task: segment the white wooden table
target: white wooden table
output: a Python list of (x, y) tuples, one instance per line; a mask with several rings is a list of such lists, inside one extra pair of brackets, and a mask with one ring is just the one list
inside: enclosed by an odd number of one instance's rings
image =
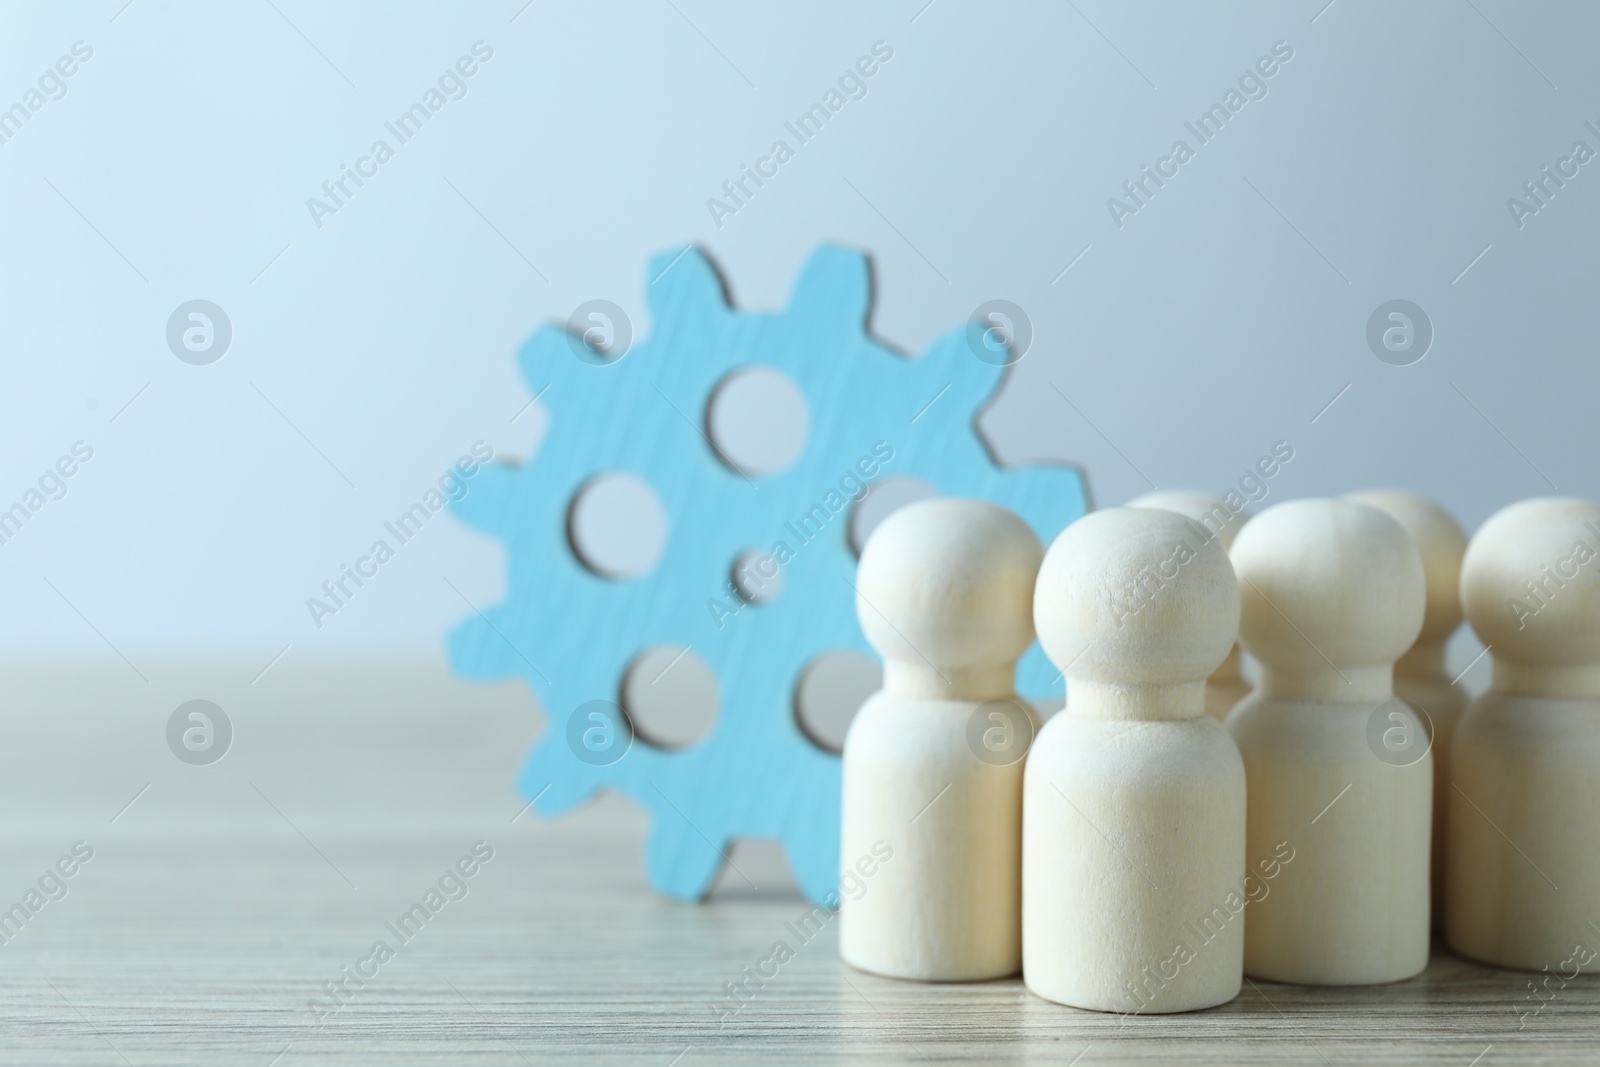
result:
[[(691, 907), (652, 896), (643, 880), (644, 815), (613, 797), (556, 822), (520, 812), (512, 774), (544, 719), (519, 685), (476, 687), (450, 681), (440, 666), (298, 665), (289, 658), (251, 686), (258, 665), (143, 669), (147, 684), (118, 662), (103, 669), (35, 666), (7, 671), (0, 773), (0, 909), (10, 908), (80, 839), (95, 855), (0, 948), (0, 1060), (21, 1064), (425, 1064), (850, 1062), (1249, 1063), (1600, 1063), (1600, 981), (1575, 981), (1524, 1023), (1528, 976), (1476, 967), (1440, 951), (1419, 980), (1379, 988), (1310, 990), (1257, 982), (1227, 1007), (1183, 1016), (1126, 1019), (1060, 1008), (1031, 997), (1017, 980), (968, 985), (918, 985), (873, 978), (840, 965), (833, 925), (800, 946), (784, 925), (807, 911), (773, 846), (741, 846), (734, 859), (758, 889), (726, 877), (710, 903)], [(177, 704), (201, 696), (226, 708), (237, 730), (230, 753), (211, 767), (186, 766), (166, 749), (165, 722)], [(387, 928), (479, 840), (495, 855), (405, 944)], [(738, 1014), (720, 1024), (711, 1005), (781, 937), (798, 951)], [(307, 1005), (350, 967), (377, 973), (323, 1020)], [(401, 946), (387, 963), (361, 962), (379, 938)]]

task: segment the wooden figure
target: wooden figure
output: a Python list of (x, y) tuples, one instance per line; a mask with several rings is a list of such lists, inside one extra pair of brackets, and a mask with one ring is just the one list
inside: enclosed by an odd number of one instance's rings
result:
[(1020, 902), (1023, 759), (1038, 727), (1032, 707), (1014, 693), (1016, 662), (1034, 641), (1032, 598), (1044, 547), (1027, 523), (1003, 507), (972, 500), (935, 498), (896, 510), (875, 530), (862, 553), (857, 578), (857, 614), (866, 639), (884, 658), (884, 688), (865, 701), (848, 730), (843, 752), (841, 956), (855, 968), (891, 977), (947, 981), (980, 980), (1015, 974), (1021, 964)]
[(1234, 645), (1240, 610), (1238, 586), (1222, 543), (1193, 520), (1163, 510), (1119, 508), (1094, 512), (1065, 529), (1045, 556), (1033, 602), (1040, 643), (1069, 680), (1066, 708), (1047, 723), (1029, 755), (1024, 786), (1023, 965), (1027, 988), (1048, 1000), (1099, 1011), (1166, 1013), (1214, 1006), (1235, 998), (1241, 986), (1245, 859), (1245, 772), (1223, 726), (1205, 712), (1205, 681)]
[(1444, 930), (1448, 815), (1451, 798), (1450, 751), (1454, 728), (1469, 699), (1464, 689), (1453, 683), (1446, 667), (1447, 644), (1463, 619), (1459, 590), (1461, 566), (1468, 539), (1456, 520), (1438, 504), (1419, 495), (1397, 491), (1368, 491), (1346, 495), (1346, 499), (1381, 509), (1402, 525), (1419, 551), (1424, 569), (1426, 604), (1422, 629), (1415, 645), (1396, 662), (1394, 684), (1396, 696), (1420, 709), (1431, 739), (1434, 777), (1431, 884), (1432, 888), (1431, 923), (1436, 932)]
[(1594, 815), (1600, 804), (1600, 503), (1548, 498), (1523, 501), (1495, 513), (1472, 538), (1462, 566), (1461, 593), (1467, 619), (1493, 656), (1492, 687), (1470, 704), (1455, 731), (1446, 918), (1447, 940), (1456, 952), (1494, 965), (1526, 969), (1599, 970), (1600, 935), (1600, 822)]
[[(1220, 537), (1225, 550), (1229, 550), (1237, 534), (1249, 517), (1246, 511), (1234, 511), (1222, 500), (1199, 491), (1173, 490), (1146, 493), (1128, 502), (1127, 507), (1158, 508), (1173, 511), (1200, 522), (1210, 534)], [(1207, 712), (1220, 722), (1225, 722), (1227, 715), (1251, 689), (1241, 670), (1242, 654), (1237, 642), (1224, 661), (1207, 680), (1206, 699)]]
[(1393, 663), (1414, 644), (1423, 624), (1426, 585), (1421, 556), (1400, 524), (1376, 508), (1341, 500), (1302, 500), (1276, 505), (1252, 519), (1236, 540), (1231, 555), (1242, 586), (1241, 641), (1260, 666), (1259, 687), (1231, 713), (1227, 725), (1243, 757), (1249, 784), (1248, 854), (1253, 860), (1287, 846), (1297, 858), (1246, 915), (1245, 973), (1255, 977), (1312, 985), (1374, 984), (1409, 978), (1425, 968), (1429, 951), (1429, 855), (1432, 800), (1432, 762), (1423, 724), (1393, 693)]

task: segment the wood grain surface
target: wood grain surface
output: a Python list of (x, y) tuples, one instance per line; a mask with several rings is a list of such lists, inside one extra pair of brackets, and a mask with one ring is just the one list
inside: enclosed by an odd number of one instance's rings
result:
[[(523, 812), (511, 776), (544, 718), (520, 686), (466, 687), (431, 665), (299, 665), (289, 657), (253, 684), (259, 665), (192, 667), (89, 668), (32, 664), (5, 672), (5, 744), (0, 752), (0, 911), (24, 898), (79, 840), (95, 851), (0, 948), (0, 1058), (14, 1064), (516, 1064), (589, 1062), (691, 1067), (694, 1063), (982, 1063), (1469, 1064), (1600, 1062), (1600, 985), (1592, 977), (1561, 986), (1535, 1016), (1526, 976), (1473, 965), (1438, 949), (1423, 977), (1383, 988), (1313, 989), (1250, 982), (1234, 1003), (1182, 1016), (1127, 1018), (1069, 1010), (1031, 997), (1018, 980), (928, 986), (875, 978), (843, 967), (832, 922), (805, 939), (795, 935), (807, 911), (776, 849), (757, 843), (737, 847), (710, 903), (692, 907), (654, 897), (643, 883), (644, 816), (625, 801), (607, 797), (558, 821)], [(208, 768), (184, 765), (166, 748), (165, 722), (178, 703), (198, 697), (217, 701), (236, 728), (228, 756)], [(390, 927), (480, 841), (493, 852), (406, 941)], [(793, 953), (734, 1015), (724, 987), (771, 955), (781, 939)], [(310, 1007), (349, 967), (376, 973), (325, 1016)], [(395, 950), (380, 966), (370, 953), (381, 938)]]

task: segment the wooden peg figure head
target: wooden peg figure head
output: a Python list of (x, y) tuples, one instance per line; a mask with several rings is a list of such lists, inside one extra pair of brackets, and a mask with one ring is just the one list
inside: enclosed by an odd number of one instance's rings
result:
[(867, 640), (885, 660), (884, 693), (920, 699), (987, 700), (1011, 695), (1015, 685), (1015, 664), (1033, 641), (1032, 598), (1043, 549), (1035, 532), (1019, 517), (1002, 507), (974, 500), (935, 497), (896, 510), (875, 529), (860, 557), (857, 579), (857, 615)]
[(1432, 645), (1446, 642), (1459, 626), (1463, 617), (1459, 590), (1462, 561), (1467, 547), (1467, 537), (1452, 515), (1435, 502), (1414, 493), (1389, 490), (1376, 490), (1350, 494), (1345, 499), (1377, 508), (1396, 520), (1410, 536), (1420, 555), (1423, 567), (1426, 595), (1424, 620), (1417, 644)]
[(1150, 508), (1172, 511), (1197, 521), (1210, 533), (1219, 537), (1225, 550), (1230, 548), (1239, 531), (1249, 518), (1248, 512), (1232, 511), (1223, 501), (1207, 493), (1190, 490), (1157, 490), (1139, 496), (1129, 501), (1126, 506), (1132, 508)]
[(1600, 694), (1600, 575), (1600, 504), (1577, 499), (1537, 498), (1510, 505), (1490, 517), (1472, 538), (1462, 566), (1461, 595), (1466, 615), (1480, 641), (1491, 647), (1495, 663), (1494, 688), (1539, 695), (1591, 697)]
[(1240, 642), (1261, 663), (1263, 692), (1272, 697), (1342, 703), (1361, 703), (1391, 699), (1393, 663), (1413, 645), (1421, 629), (1425, 607), (1425, 579), (1421, 558), (1409, 535), (1392, 517), (1373, 507), (1343, 500), (1295, 500), (1272, 507), (1252, 519), (1236, 539), (1231, 555), (1240, 580), (1242, 600)]
[(1092, 513), (1068, 527), (1052, 545), (1041, 568), (1034, 603), (1035, 624), (1044, 650), (1068, 678), (1068, 713), (1101, 717), (1146, 718), (1189, 718), (1204, 713), (1204, 680), (1226, 658), (1236, 638), (1240, 609), (1237, 581), (1222, 542), (1194, 521), (1171, 511), (1141, 508), (1112, 508)]

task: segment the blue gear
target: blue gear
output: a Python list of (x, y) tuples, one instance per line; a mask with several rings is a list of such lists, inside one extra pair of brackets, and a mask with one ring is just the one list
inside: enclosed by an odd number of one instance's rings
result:
[[(974, 356), (963, 329), (943, 338), (919, 359), (906, 359), (867, 337), (870, 274), (864, 255), (824, 245), (807, 262), (787, 310), (775, 315), (733, 311), (712, 265), (695, 249), (656, 257), (647, 294), (655, 332), (615, 362), (599, 364), (576, 357), (570, 335), (555, 327), (540, 329), (519, 353), (521, 372), (552, 414), (548, 438), (530, 466), (490, 465), (454, 509), (464, 521), (507, 542), (508, 599), (458, 627), (448, 640), (454, 667), (470, 679), (524, 678), (538, 692), (554, 723), (523, 766), (518, 787), (547, 816), (566, 811), (606, 786), (621, 791), (651, 810), (648, 876), (659, 892), (696, 900), (709, 892), (735, 838), (775, 838), (785, 843), (796, 880), (813, 902), (837, 901), (840, 761), (803, 735), (793, 713), (796, 683), (811, 660), (828, 649), (870, 652), (855, 620), (848, 504), (804, 546), (785, 528), (825, 497), (881, 441), (895, 452), (877, 475), (920, 477), (947, 495), (989, 500), (1015, 510), (1047, 541), (1087, 510), (1083, 477), (1070, 466), (999, 470), (976, 432), (976, 415), (996, 391), (1004, 371)], [(662, 644), (690, 645), (717, 676), (722, 710), (712, 734), (688, 749), (666, 751), (637, 740), (617, 763), (597, 767), (579, 759), (567, 741), (566, 720), (589, 700), (617, 698), (625, 672), (640, 650)], [(726, 374), (754, 363), (787, 373), (806, 397), (811, 433), (799, 460), (778, 475), (749, 479), (725, 466), (702, 434), (707, 401)], [(670, 521), (666, 547), (654, 572), (630, 582), (596, 576), (575, 557), (566, 536), (569, 502), (590, 477), (603, 471), (628, 471), (653, 486)], [(781, 540), (793, 550), (778, 597), (728, 617), (708, 606), (713, 598), (734, 607), (727, 585), (733, 561), (746, 550), (770, 551)], [(1021, 663), (1019, 690), (1033, 695), (1050, 692), (1057, 674), (1035, 644)]]

